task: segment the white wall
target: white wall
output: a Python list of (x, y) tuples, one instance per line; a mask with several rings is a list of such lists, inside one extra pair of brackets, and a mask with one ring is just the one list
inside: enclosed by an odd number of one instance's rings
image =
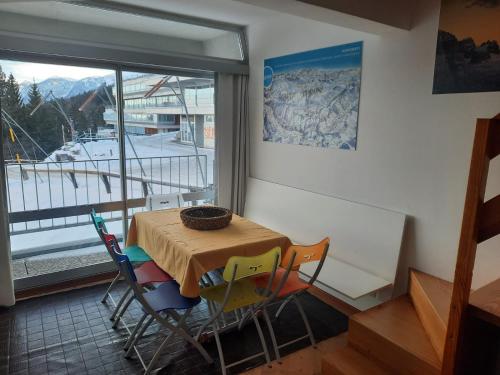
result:
[[(500, 93), (432, 95), (434, 59), (439, 13), (439, 0), (421, 0), (418, 5), (413, 29), (381, 35), (368, 34), (277, 12), (271, 21), (249, 25), (250, 69), (251, 78), (250, 91), (251, 155), (250, 172), (252, 177), (399, 211), (411, 216), (404, 241), (404, 260), (407, 265), (449, 280), (453, 277), (476, 117), (490, 117), (500, 112)], [(263, 112), (263, 60), (269, 57), (351, 42), (364, 40), (362, 80), (357, 151), (347, 151), (262, 142)], [(496, 278), (500, 267), (500, 238), (487, 242), (478, 252), (477, 268), (474, 283), (474, 288)], [(500, 160), (493, 164), (490, 180), (495, 183), (495, 192), (500, 192)], [(400, 287), (404, 287), (406, 277), (403, 273), (400, 277)], [(488, 189), (490, 198), (494, 190), (491, 183)], [(358, 228), (361, 236), (364, 228)]]

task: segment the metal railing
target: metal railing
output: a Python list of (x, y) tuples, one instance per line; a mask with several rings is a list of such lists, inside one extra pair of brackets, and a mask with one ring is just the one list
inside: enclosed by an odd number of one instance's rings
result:
[[(64, 227), (90, 224), (88, 213), (93, 206), (99, 212), (105, 212), (107, 220), (121, 220), (123, 204), (120, 186), (119, 159), (101, 159), (97, 160), (45, 162), (37, 162), (5, 165), (10, 227), (11, 234), (17, 234), (54, 229)], [(126, 158), (127, 207), (129, 216), (144, 207), (145, 197), (149, 194), (165, 194), (175, 192), (190, 193), (211, 191), (211, 186), (204, 184), (202, 176), (207, 176), (207, 155), (199, 155), (200, 163), (196, 161), (196, 155), (137, 158)], [(194, 195), (192, 200), (196, 200)]]

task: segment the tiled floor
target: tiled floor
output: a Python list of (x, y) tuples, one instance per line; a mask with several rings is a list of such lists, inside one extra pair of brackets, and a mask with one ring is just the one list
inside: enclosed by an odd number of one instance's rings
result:
[[(124, 327), (113, 330), (109, 319), (111, 304), (101, 304), (100, 300), (106, 287), (102, 285), (20, 302), (14, 307), (0, 313), (0, 374), (137, 374), (142, 373), (142, 368), (136, 356), (129, 360), (123, 357), (123, 345), (127, 337)], [(157, 364), (162, 368), (159, 374), (220, 374), (218, 363), (208, 366), (196, 350), (186, 345), (182, 340), (178, 340), (165, 349), (165, 354)], [(318, 341), (335, 336), (347, 329), (347, 317), (310, 295), (303, 295), (302, 302), (311, 322), (312, 328)], [(241, 332), (237, 331), (225, 333), (222, 337), (222, 344), (229, 362), (257, 352), (259, 348), (257, 335), (254, 325), (248, 325)], [(274, 322), (279, 340), (286, 340), (302, 335), (305, 331), (299, 315), (295, 308), (291, 306), (286, 308), (278, 321)], [(157, 333), (159, 328), (153, 325), (139, 347), (146, 361), (150, 359), (154, 351), (165, 337)], [(207, 317), (207, 306), (202, 302), (194, 311), (187, 325), (195, 326)], [(131, 307), (126, 317), (127, 321), (134, 322), (141, 313), (140, 307), (136, 305)], [(263, 359), (258, 359), (234, 369), (231, 373), (236, 373), (263, 363)], [(310, 344), (304, 340), (286, 349), (283, 354), (293, 352)], [(215, 344), (212, 340), (204, 344), (208, 352), (216, 359), (217, 353)], [(123, 285), (114, 294), (116, 299), (123, 290)]]

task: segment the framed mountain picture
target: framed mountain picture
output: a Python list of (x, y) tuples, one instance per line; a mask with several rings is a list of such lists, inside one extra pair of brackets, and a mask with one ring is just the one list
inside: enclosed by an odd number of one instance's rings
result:
[(500, 91), (500, 0), (442, 0), (437, 44), (433, 90), (434, 94), (482, 92), (491, 91)]

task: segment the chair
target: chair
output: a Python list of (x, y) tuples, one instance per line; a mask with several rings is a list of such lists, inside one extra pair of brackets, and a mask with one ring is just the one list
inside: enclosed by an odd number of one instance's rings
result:
[[(157, 283), (162, 283), (174, 280), (170, 275), (159, 268), (154, 261), (149, 261), (141, 264), (134, 270), (138, 285), (142, 287), (151, 286), (158, 286)], [(122, 253), (117, 240), (115, 236), (111, 234), (103, 233), (103, 238), (108, 252), (119, 269), (119, 263), (122, 259), (121, 256), (126, 254)], [(128, 296), (132, 290), (129, 288), (120, 299), (110, 319), (115, 321), (112, 328), (116, 328), (119, 321), (133, 300), (133, 296), (126, 301)]]
[[(321, 270), (327, 255), (329, 249), (330, 239), (326, 238), (314, 245), (308, 246), (293, 245), (287, 250), (275, 275), (261, 275), (254, 278), (257, 287), (265, 292), (270, 289), (272, 293), (266, 301), (257, 307), (262, 312), (271, 336), (276, 358), (280, 363), (281, 359), (279, 349), (292, 344), (305, 338), (309, 338), (312, 346), (316, 347), (316, 342), (307, 317), (298, 297), (314, 284)], [(277, 319), (285, 307), (290, 301), (294, 302), (303, 320), (307, 333), (306, 335), (282, 344), (278, 345), (275, 333), (266, 308), (271, 304), (282, 303), (275, 315)], [(300, 280), (298, 271), (301, 265), (314, 261), (319, 261), (317, 268), (310, 280), (307, 282)], [(244, 323), (244, 318), (240, 325)]]
[[(126, 247), (122, 252), (127, 255), (132, 263), (140, 263), (147, 262), (152, 260), (143, 249), (136, 245)], [(99, 236), (105, 245), (106, 245), (104, 238), (104, 233), (108, 233), (106, 226), (105, 221), (102, 217), (97, 215), (93, 208), (90, 215), (95, 228)], [(103, 303), (105, 303), (109, 294), (121, 276), (119, 272), (108, 287), (101, 301)]]
[[(193, 339), (184, 328), (186, 318), (190, 315), (192, 308), (199, 304), (200, 298), (189, 298), (183, 297), (180, 293), (178, 284), (174, 280), (163, 283), (155, 289), (150, 291), (144, 291), (138, 283), (138, 278), (135, 271), (126, 255), (118, 254), (120, 271), (124, 276), (134, 294), (135, 299), (142, 305), (144, 313), (132, 332), (125, 346), (126, 353), (125, 357), (130, 359), (133, 349), (151, 323), (155, 321), (171, 332), (158, 348), (147, 366), (143, 365), (145, 369), (145, 374), (150, 374), (153, 370), (156, 363), (160, 356), (163, 349), (176, 336), (186, 341), (195, 347), (208, 363), (213, 363), (213, 360), (200, 343)], [(169, 317), (177, 321), (177, 325), (173, 324), (168, 321)], [(186, 310), (182, 316), (177, 313), (178, 310)]]
[(173, 208), (179, 208), (183, 206), (184, 202), (182, 195), (182, 193), (173, 193), (169, 194), (148, 195), (146, 198), (146, 206), (147, 210), (152, 211)]
[[(221, 364), (222, 372), (225, 375), (227, 369), (231, 367), (257, 357), (264, 355), (266, 359), (267, 364), (270, 365), (270, 357), (259, 322), (254, 312), (254, 306), (265, 301), (268, 298), (263, 294), (257, 293), (253, 277), (263, 273), (269, 273), (271, 283), (281, 258), (281, 249), (277, 247), (261, 255), (253, 257), (244, 257), (236, 256), (229, 259), (224, 270), (223, 277), (225, 283), (201, 289), (201, 296), (207, 300), (209, 311), (211, 316), (200, 328), (196, 336), (197, 341), (206, 328), (212, 324)], [(263, 352), (258, 353), (231, 364), (225, 364), (224, 357), (219, 335), (222, 329), (219, 323), (219, 318), (223, 313), (235, 312), (236, 316), (238, 310), (244, 308), (248, 308), (253, 318), (263, 348)]]

